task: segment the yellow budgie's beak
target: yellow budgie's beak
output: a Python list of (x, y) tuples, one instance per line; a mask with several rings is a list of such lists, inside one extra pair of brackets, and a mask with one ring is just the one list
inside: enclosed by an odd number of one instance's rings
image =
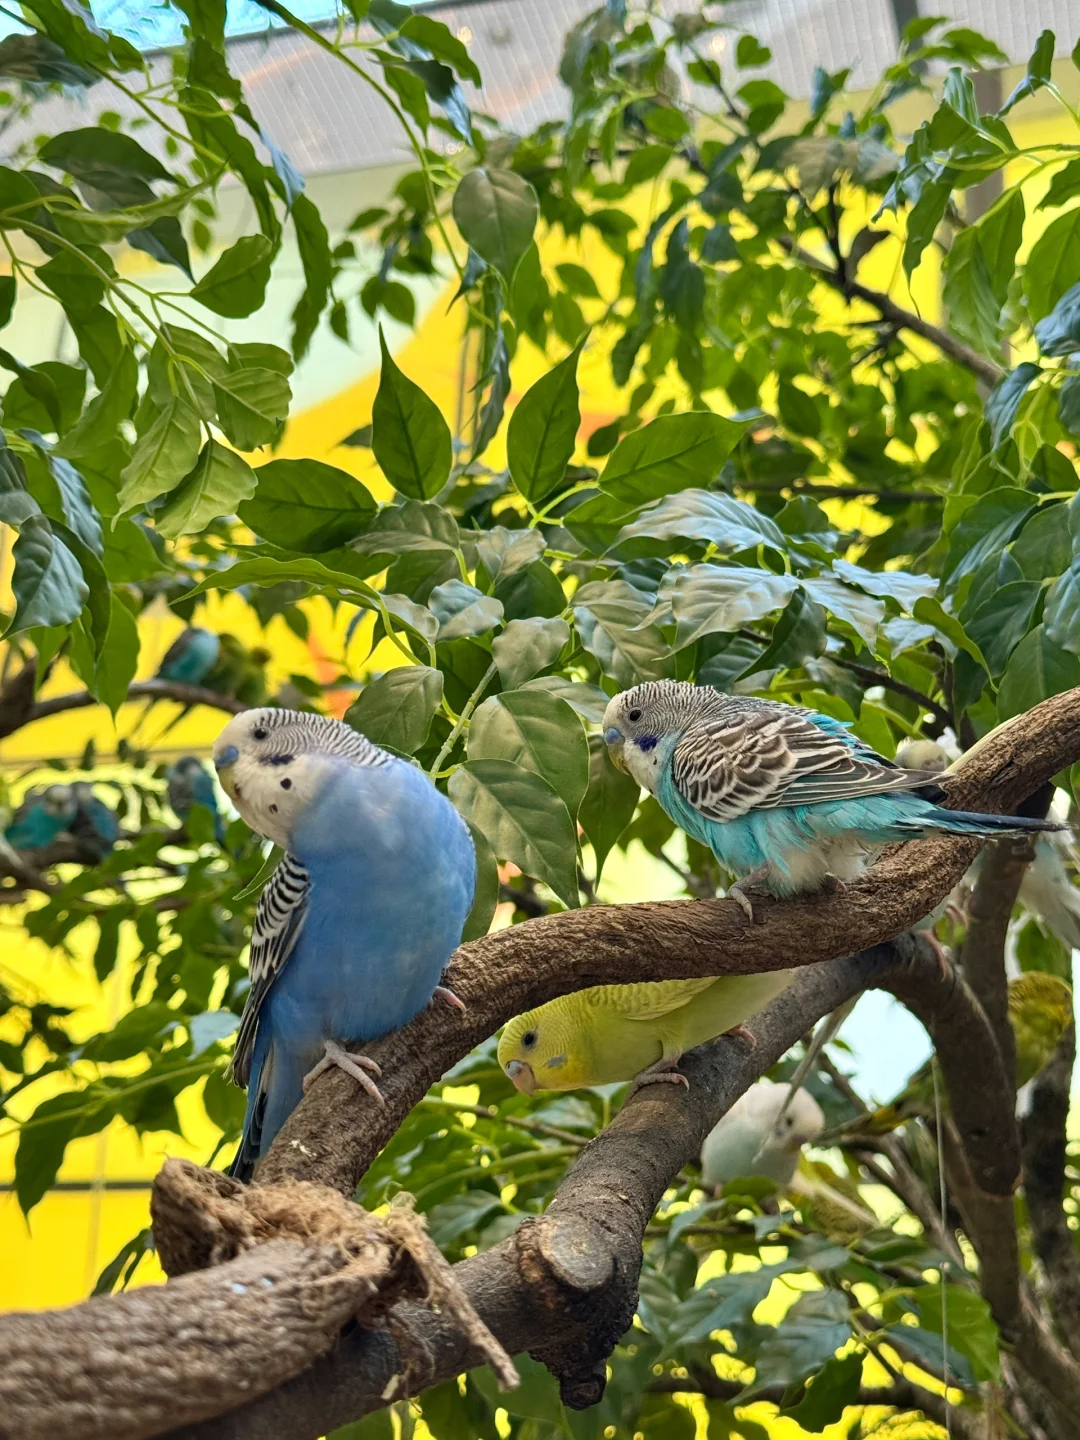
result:
[(614, 766), (625, 773), (629, 773), (625, 760), (624, 752), (625, 740), (621, 732), (615, 726), (609, 726), (604, 732), (604, 739), (608, 749), (609, 758)]
[(519, 1092), (532, 1096), (536, 1090), (536, 1079), (531, 1065), (527, 1062), (515, 1059), (507, 1062), (505, 1066), (505, 1072)]

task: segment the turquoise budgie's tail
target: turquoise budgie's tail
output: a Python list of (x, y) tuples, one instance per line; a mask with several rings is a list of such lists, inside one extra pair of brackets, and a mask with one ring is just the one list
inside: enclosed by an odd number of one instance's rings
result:
[(1053, 821), (1018, 816), (985, 814), (972, 812), (955, 811), (935, 806), (927, 812), (897, 821), (904, 829), (934, 832), (989, 836), (1063, 830), (1065, 826)]

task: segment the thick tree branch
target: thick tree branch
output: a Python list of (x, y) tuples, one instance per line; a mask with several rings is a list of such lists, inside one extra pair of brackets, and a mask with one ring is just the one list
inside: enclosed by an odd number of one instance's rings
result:
[(790, 237), (780, 236), (777, 243), (802, 265), (811, 270), (821, 279), (842, 293), (848, 300), (859, 299), (875, 308), (882, 319), (899, 329), (905, 329), (928, 340), (992, 388), (1004, 374), (999, 366), (979, 354), (948, 331), (925, 320), (915, 313), (897, 304), (885, 293), (872, 289), (826, 265), (816, 256), (801, 247)]
[[(98, 699), (87, 691), (71, 692), (27, 705), (21, 704), (22, 692), (12, 696), (12, 687), (22, 684), (25, 671), (21, 673), (0, 695), (0, 740), (25, 725), (52, 715), (99, 704)], [(172, 700), (188, 706), (204, 705), (236, 715), (249, 707), (234, 698), (203, 687), (155, 678), (133, 684), (128, 688), (127, 701), (147, 698), (154, 700)]]
[(1029, 1110), (1022, 1122), (1025, 1196), (1033, 1233), (1034, 1247), (1044, 1269), (1046, 1286), (1058, 1326), (1073, 1356), (1080, 1360), (1080, 1257), (1062, 1205), (1066, 1160), (1066, 1126), (1070, 1102), (1070, 1083), (1076, 1055), (1075, 1030), (1071, 1025), (1059, 1044), (1053, 1059), (1034, 1082)]
[[(513, 1015), (568, 991), (603, 983), (751, 973), (817, 962), (874, 945), (909, 928), (937, 905), (964, 874), (979, 848), (977, 841), (946, 837), (905, 845), (839, 894), (802, 896), (782, 902), (763, 896), (755, 898), (755, 925), (732, 900), (684, 901), (593, 907), (530, 920), (462, 946), (451, 961), (447, 981), (469, 1007), (464, 1015), (433, 1005), (398, 1033), (365, 1048), (383, 1067), (384, 1108), (358, 1093), (355, 1081), (337, 1069), (321, 1076), (286, 1124), (260, 1170), (259, 1180), (274, 1181), (290, 1177), (318, 1180), (351, 1195), (367, 1166), (434, 1081)], [(1080, 759), (1080, 691), (1059, 694), (1003, 727), (967, 756), (945, 782), (954, 807), (1008, 812), (1067, 765)], [(971, 1075), (982, 1069), (982, 1057), (971, 1056)]]
[(1012, 913), (1024, 874), (1035, 853), (1031, 838), (997, 840), (986, 847), (981, 858), (976, 882), (968, 908), (968, 927), (960, 957), (964, 972), (993, 1028), (997, 1044), (1010, 1077), (1015, 1076), (1015, 1039), (1008, 1015), (1008, 985), (1005, 967), (1005, 944)]

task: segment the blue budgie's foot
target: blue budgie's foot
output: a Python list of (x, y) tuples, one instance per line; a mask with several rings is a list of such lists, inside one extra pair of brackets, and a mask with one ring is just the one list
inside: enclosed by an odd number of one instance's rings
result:
[(680, 1057), (659, 1060), (639, 1073), (632, 1082), (628, 1097), (630, 1098), (645, 1086), (656, 1083), (669, 1083), (681, 1085), (689, 1089), (689, 1079), (677, 1069)]
[(466, 1013), (467, 1007), (463, 1001), (448, 987), (441, 985), (437, 985), (433, 993), (433, 998), (440, 999), (451, 1007)]
[(325, 1056), (303, 1078), (303, 1087), (305, 1094), (314, 1081), (326, 1070), (336, 1067), (341, 1069), (351, 1076), (381, 1105), (385, 1105), (385, 1100), (371, 1076), (378, 1078), (382, 1075), (381, 1067), (368, 1057), (346, 1051), (340, 1044), (331, 1040), (325, 1040)]

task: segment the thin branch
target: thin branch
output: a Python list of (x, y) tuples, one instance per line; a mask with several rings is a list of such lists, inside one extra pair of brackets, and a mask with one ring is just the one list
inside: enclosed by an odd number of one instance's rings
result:
[(739, 482), (739, 488), (754, 493), (782, 494), (789, 491), (799, 494), (807, 494), (824, 498), (852, 499), (861, 498), (879, 499), (887, 502), (908, 503), (945, 503), (945, 495), (932, 491), (904, 490), (885, 487), (830, 485), (798, 479), (782, 482), (767, 482), (751, 481)]
[[(232, 697), (198, 686), (155, 678), (132, 684), (127, 691), (127, 701), (147, 698), (154, 700), (172, 700), (188, 706), (205, 705), (234, 715), (243, 712), (248, 706)], [(52, 715), (99, 704), (99, 700), (87, 691), (71, 692), (34, 703), (25, 709), (20, 718), (18, 712), (10, 713), (7, 702), (11, 687), (0, 695), (0, 739), (25, 725)], [(18, 684), (22, 674), (13, 683)]]
[(848, 300), (859, 299), (874, 307), (882, 318), (898, 328), (906, 329), (931, 342), (989, 386), (995, 386), (1005, 373), (999, 366), (979, 354), (948, 331), (897, 304), (887, 294), (872, 289), (826, 265), (816, 256), (799, 246), (790, 236), (779, 236), (776, 242), (796, 260), (843, 294)]

